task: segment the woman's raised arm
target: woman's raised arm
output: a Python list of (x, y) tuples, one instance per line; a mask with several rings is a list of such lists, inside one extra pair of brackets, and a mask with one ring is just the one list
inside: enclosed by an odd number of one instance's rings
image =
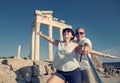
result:
[(45, 39), (49, 42), (50, 42), (55, 45), (58, 46), (58, 42), (60, 41), (57, 40), (53, 40), (55, 39), (51, 38), (50, 37), (43, 34), (41, 33), (43, 32), (40, 32), (36, 33)]

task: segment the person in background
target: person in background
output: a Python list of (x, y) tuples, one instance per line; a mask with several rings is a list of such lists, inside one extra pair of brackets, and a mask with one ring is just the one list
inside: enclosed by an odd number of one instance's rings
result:
[(91, 40), (85, 37), (86, 33), (85, 34), (85, 29), (81, 27), (78, 27), (75, 32), (76, 38), (77, 39), (73, 42), (79, 43), (78, 44), (82, 45), (82, 49), (85, 51), (80, 53), (79, 54), (79, 49), (76, 49), (76, 58), (78, 61), (79, 62), (81, 71), (82, 83), (94, 83), (94, 81), (95, 81), (91, 71), (90, 66), (88, 59), (89, 56), (91, 59), (91, 55), (90, 54), (86, 55), (85, 54), (84, 52), (87, 52), (88, 50), (92, 49), (92, 45)]
[(104, 72), (105, 76), (108, 76), (108, 70), (109, 72), (107, 65), (105, 65), (104, 68)]

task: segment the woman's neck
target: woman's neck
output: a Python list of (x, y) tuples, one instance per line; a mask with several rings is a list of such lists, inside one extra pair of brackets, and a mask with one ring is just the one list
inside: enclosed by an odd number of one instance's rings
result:
[(72, 42), (69, 40), (64, 40), (65, 47), (68, 43)]

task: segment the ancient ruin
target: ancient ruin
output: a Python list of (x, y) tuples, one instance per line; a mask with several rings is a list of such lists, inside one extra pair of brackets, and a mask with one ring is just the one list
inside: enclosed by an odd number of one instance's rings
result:
[[(31, 26), (32, 32), (31, 38), (32, 36), (31, 40), (31, 44), (30, 57), (31, 60), (40, 60), (40, 46), (39, 48), (40, 41), (40, 37), (41, 36), (37, 35), (37, 32), (41, 31), (40, 30), (40, 25), (43, 24), (48, 26), (49, 37), (53, 38), (52, 37), (52, 28), (55, 27), (59, 29), (60, 33), (60, 41), (62, 38), (62, 30), (67, 27), (68, 28), (72, 28), (72, 26), (65, 24), (65, 21), (63, 20), (58, 20), (58, 18), (54, 18), (53, 15), (52, 17), (53, 11), (45, 11), (35, 10), (34, 14), (35, 18), (33, 22), (32, 23), (32, 28)], [(49, 60), (53, 60), (53, 47), (51, 43), (49, 43), (48, 46), (48, 58)]]

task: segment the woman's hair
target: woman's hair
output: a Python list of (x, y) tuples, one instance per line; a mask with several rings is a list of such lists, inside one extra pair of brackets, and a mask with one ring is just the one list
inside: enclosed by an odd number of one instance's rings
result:
[(70, 31), (72, 34), (73, 38), (70, 39), (73, 40), (75, 35), (72, 29), (68, 28), (64, 28), (66, 29), (63, 29), (62, 34), (67, 31)]

